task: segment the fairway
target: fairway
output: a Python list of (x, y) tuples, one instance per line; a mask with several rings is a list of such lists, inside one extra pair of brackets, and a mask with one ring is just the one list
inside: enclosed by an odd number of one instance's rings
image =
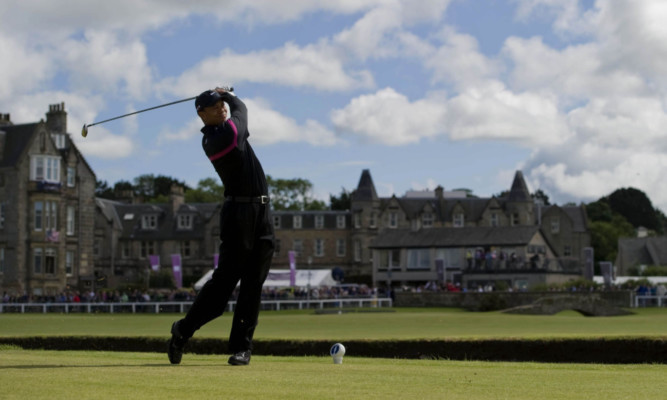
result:
[[(349, 313), (317, 315), (312, 311), (266, 311), (261, 313), (255, 339), (347, 340), (356, 339), (391, 340), (424, 339), (521, 338), (624, 337), (665, 337), (667, 330), (667, 309), (635, 309), (636, 315), (613, 317), (585, 317), (573, 311), (564, 312), (551, 316), (534, 316), (505, 314), (498, 312), (468, 312), (457, 309), (398, 309), (394, 312), (353, 312)], [(0, 314), (0, 336), (127, 336), (168, 337), (171, 323), (182, 316), (174, 314)], [(199, 338), (226, 338), (230, 328), (232, 314), (227, 313), (202, 328), (195, 335)]]
[(667, 388), (667, 365), (625, 365), (506, 363), (382, 359), (346, 357), (342, 365), (334, 365), (329, 357), (278, 357), (256, 356), (248, 367), (233, 367), (226, 364), (226, 357), (187, 354), (180, 366), (169, 365), (165, 355), (153, 353), (28, 351), (0, 347), (0, 385), (3, 399), (56, 399), (73, 398), (96, 399), (124, 398), (159, 399), (177, 398), (216, 399), (285, 399), (306, 398), (329, 399), (532, 399), (611, 399), (663, 398)]

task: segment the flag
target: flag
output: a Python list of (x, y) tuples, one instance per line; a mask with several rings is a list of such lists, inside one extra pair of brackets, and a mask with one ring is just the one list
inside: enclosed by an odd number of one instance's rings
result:
[(54, 229), (50, 229), (46, 231), (46, 240), (49, 241), (54, 242), (58, 242), (59, 240), (59, 232)]
[(152, 270), (157, 272), (160, 268), (160, 259), (159, 255), (149, 255), (149, 259), (151, 267)]
[(182, 276), (181, 255), (179, 254), (172, 254), (171, 256), (172, 262), (172, 266), (173, 274), (177, 289), (178, 288), (182, 288)]
[(214, 255), (214, 264), (213, 268), (216, 269), (217, 269), (219, 261), (219, 254), (217, 253), (215, 254)]
[(290, 286), (295, 286), (296, 270), (295, 272), (296, 265), (296, 261), (295, 259), (296, 255), (295, 251), (289, 251), (288, 253), (290, 268)]

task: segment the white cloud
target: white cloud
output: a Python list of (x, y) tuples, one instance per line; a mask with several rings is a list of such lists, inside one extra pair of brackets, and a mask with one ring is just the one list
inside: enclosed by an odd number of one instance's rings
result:
[(405, 96), (390, 88), (385, 88), (373, 94), (360, 96), (351, 100), (349, 104), (342, 109), (335, 110), (330, 114), (337, 131), (358, 135), (373, 143), (380, 143), (388, 145), (402, 145), (419, 142), (422, 138), (431, 138), (443, 133), (443, 126), (446, 115), (445, 103), (439, 103), (437, 98), (429, 98), (412, 102)]
[(18, 94), (33, 90), (41, 86), (55, 75), (55, 72), (50, 64), (50, 60), (48, 55), (40, 52), (30, 50), (21, 42), (0, 33), (0, 60), (4, 60), (0, 65), (0, 101), (10, 100), (14, 96)]

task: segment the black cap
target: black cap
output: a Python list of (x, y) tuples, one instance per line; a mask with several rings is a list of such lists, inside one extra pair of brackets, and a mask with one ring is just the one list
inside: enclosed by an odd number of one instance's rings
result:
[(213, 90), (208, 90), (203, 92), (196, 98), (195, 102), (195, 106), (198, 112), (207, 107), (214, 105), (219, 101), (223, 100), (221, 96), (217, 91)]

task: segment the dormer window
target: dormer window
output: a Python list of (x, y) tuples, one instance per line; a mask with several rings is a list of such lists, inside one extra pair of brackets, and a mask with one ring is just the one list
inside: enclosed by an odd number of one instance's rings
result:
[(193, 227), (193, 215), (189, 214), (180, 214), (182, 215), (178, 215), (177, 222), (177, 227), (178, 229), (191, 230)]
[(453, 226), (456, 227), (464, 227), (465, 222), (464, 214), (462, 213), (455, 213), (453, 216)]
[(142, 229), (148, 229), (152, 230), (157, 229), (157, 215), (153, 214), (151, 215), (146, 215), (142, 216)]
[(431, 213), (424, 213), (422, 216), (422, 224), (424, 228), (429, 228), (433, 226), (434, 220), (434, 215)]
[(66, 146), (66, 139), (64, 134), (51, 134), (51, 136), (56, 146), (56, 148), (60, 150), (65, 148)]

